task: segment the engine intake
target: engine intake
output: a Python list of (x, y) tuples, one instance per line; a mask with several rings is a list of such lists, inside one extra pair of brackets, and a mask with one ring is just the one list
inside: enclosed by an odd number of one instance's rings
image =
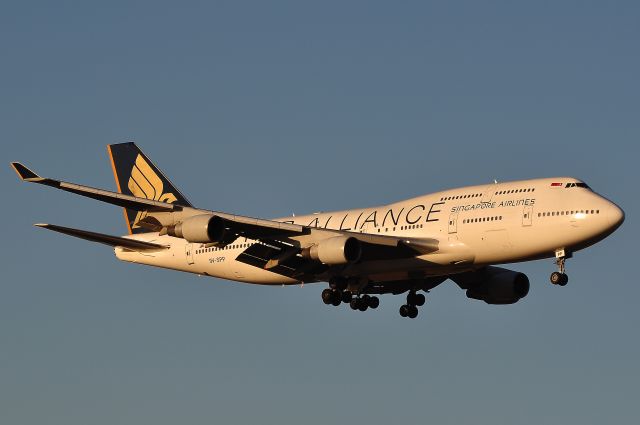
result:
[(464, 289), (467, 289), (466, 296), (470, 298), (484, 301), (489, 304), (513, 304), (523, 298), (528, 294), (530, 286), (529, 279), (525, 274), (497, 267), (489, 267), (479, 272), (466, 273), (462, 275), (452, 277), (453, 280)]
[(332, 265), (338, 265), (356, 262), (360, 259), (362, 252), (362, 248), (359, 240), (353, 237), (338, 236), (323, 240), (312, 246), (302, 250), (301, 255), (306, 258), (322, 262), (322, 263)]

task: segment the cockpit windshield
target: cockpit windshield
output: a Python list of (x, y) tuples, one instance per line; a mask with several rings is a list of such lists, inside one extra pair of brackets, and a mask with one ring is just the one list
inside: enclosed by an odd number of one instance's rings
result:
[(567, 188), (576, 187), (590, 189), (590, 188), (586, 183), (582, 182), (573, 182), (571, 183), (567, 183), (565, 187)]

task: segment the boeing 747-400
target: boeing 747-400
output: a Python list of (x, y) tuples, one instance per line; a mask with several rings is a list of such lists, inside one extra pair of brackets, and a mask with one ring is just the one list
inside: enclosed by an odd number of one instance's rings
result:
[(405, 303), (400, 308), (400, 316), (414, 318), (425, 301), (426, 293), (449, 278), (466, 292), (467, 297), (491, 304), (513, 304), (529, 293), (529, 280), (526, 274), (494, 266), (554, 257), (558, 266), (549, 279), (554, 285), (566, 286), (565, 262), (575, 252), (602, 240), (616, 230), (624, 221), (624, 212), (614, 203), (592, 191), (584, 181), (570, 177), (557, 177), (470, 186), (441, 191), (381, 206), (272, 219), (256, 218), (194, 207), (134, 143), (108, 145), (118, 193), (41, 177), (17, 161), (11, 164), (22, 180), (45, 185), (123, 207), (129, 235), (120, 237), (49, 224), (35, 224), (40, 227), (111, 246), (120, 260), (254, 284), (275, 285), (328, 282), (322, 293), (323, 303), (338, 306), (343, 303), (359, 311), (378, 308), (380, 294), (407, 294)]

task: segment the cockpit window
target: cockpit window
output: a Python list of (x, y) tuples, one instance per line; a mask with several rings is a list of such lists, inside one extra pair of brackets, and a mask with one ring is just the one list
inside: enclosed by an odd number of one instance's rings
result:
[(577, 187), (589, 189), (591, 188), (585, 183), (583, 182), (573, 182), (571, 183), (567, 183), (565, 187), (568, 188), (575, 187)]

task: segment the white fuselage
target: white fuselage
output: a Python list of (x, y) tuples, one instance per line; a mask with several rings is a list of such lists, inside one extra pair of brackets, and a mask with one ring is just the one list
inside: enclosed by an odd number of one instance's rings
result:
[[(459, 188), (422, 196), (383, 206), (283, 218), (276, 220), (313, 227), (344, 230), (353, 232), (417, 238), (432, 238), (440, 241), (439, 251), (414, 258), (363, 262), (347, 266), (345, 274), (380, 281), (402, 280), (418, 273), (428, 276), (444, 276), (475, 269), (491, 264), (500, 264), (552, 257), (562, 250), (569, 254), (599, 241), (615, 230), (623, 220), (624, 214), (616, 205), (585, 187), (579, 179), (563, 177), (529, 180)], [(295, 284), (299, 281), (234, 260), (250, 245), (257, 242), (240, 238), (224, 248), (189, 243), (182, 239), (156, 233), (146, 233), (129, 237), (170, 246), (168, 250), (149, 253), (130, 251), (117, 247), (114, 253), (121, 260), (256, 284)]]

